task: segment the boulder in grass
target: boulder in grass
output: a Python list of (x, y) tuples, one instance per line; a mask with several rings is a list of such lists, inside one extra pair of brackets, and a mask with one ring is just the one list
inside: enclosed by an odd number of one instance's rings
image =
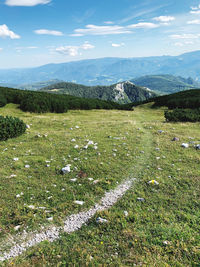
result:
[(30, 125), (26, 124), (26, 128), (29, 129), (30, 129)]
[(189, 144), (187, 143), (182, 143), (181, 147), (186, 148), (190, 147), (189, 146)]
[(141, 202), (145, 202), (145, 199), (143, 198), (137, 198), (137, 201)]
[(107, 220), (100, 217), (99, 216), (96, 220), (97, 223), (102, 223), (100, 224), (104, 223), (107, 223), (108, 221)]
[(198, 144), (195, 146), (196, 150), (200, 150), (200, 144)]
[(147, 183), (150, 184), (155, 185), (159, 185), (159, 183), (155, 180), (151, 180)]
[(71, 169), (70, 171), (70, 167), (71, 165), (70, 164), (66, 166), (61, 169), (61, 174), (64, 174), (62, 175), (69, 173), (70, 173)]
[(75, 204), (79, 205), (83, 205), (84, 203), (84, 201), (74, 201)]
[(174, 141), (179, 141), (179, 138), (177, 137), (175, 137), (171, 140)]

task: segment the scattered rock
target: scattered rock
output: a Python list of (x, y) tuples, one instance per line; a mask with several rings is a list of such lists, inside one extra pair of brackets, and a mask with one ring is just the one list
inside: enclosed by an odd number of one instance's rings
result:
[(77, 178), (74, 178), (70, 179), (70, 181), (75, 182), (77, 181)]
[(107, 220), (100, 217), (99, 216), (96, 220), (97, 223), (107, 223), (108, 221)]
[(181, 147), (186, 148), (190, 147), (189, 146), (189, 144), (187, 143), (183, 143), (182, 142)]
[(159, 185), (159, 183), (155, 180), (151, 180), (147, 183), (150, 184), (155, 185)]
[(87, 173), (86, 173), (81, 170), (80, 172), (79, 170), (78, 177), (83, 178), (87, 177), (88, 176)]
[(14, 227), (14, 230), (17, 231), (21, 228), (21, 225), (18, 225)]
[(74, 148), (77, 149), (80, 147), (77, 145), (75, 145)]
[(124, 211), (125, 218), (126, 217), (129, 215), (128, 212), (129, 211)]
[(163, 133), (165, 131), (162, 130), (158, 130), (158, 133)]
[(33, 209), (35, 209), (35, 206), (33, 205), (29, 205), (28, 208)]
[(198, 144), (195, 146), (196, 150), (200, 150), (200, 144)]
[(84, 203), (84, 201), (74, 201), (75, 204), (79, 205), (83, 205)]
[(137, 201), (141, 202), (145, 202), (145, 199), (143, 198), (137, 198)]
[(25, 165), (25, 168), (30, 168), (30, 165)]
[(18, 158), (13, 158), (14, 161), (18, 161), (20, 159)]
[(71, 142), (75, 142), (77, 140), (73, 139), (72, 138)]
[(30, 129), (30, 125), (26, 124), (26, 128), (29, 129)]
[(61, 174), (71, 173), (70, 172), (70, 166), (71, 166), (69, 163), (68, 165), (61, 169)]
[(179, 141), (179, 138), (177, 137), (175, 137), (171, 140), (174, 141)]

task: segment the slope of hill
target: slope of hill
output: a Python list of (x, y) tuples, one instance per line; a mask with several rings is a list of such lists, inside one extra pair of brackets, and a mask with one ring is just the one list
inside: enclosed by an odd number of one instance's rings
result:
[(178, 77), (171, 75), (148, 75), (133, 79), (130, 81), (132, 82), (139, 86), (144, 86), (149, 88), (160, 94), (167, 94), (176, 92), (190, 89), (200, 87), (200, 83), (196, 82), (191, 78), (186, 78), (188, 79), (178, 76)]
[(200, 89), (192, 89), (194, 90), (189, 90), (176, 93), (168, 95), (157, 97), (153, 99), (154, 103), (154, 107), (157, 107), (166, 106), (171, 109), (180, 108), (188, 108), (193, 109), (200, 108)]
[(97, 98), (97, 99), (113, 101), (120, 103), (129, 103), (139, 101), (143, 101), (156, 96), (156, 94), (152, 91), (146, 88), (137, 86), (131, 82), (127, 81), (109, 86), (86, 86), (78, 84), (64, 82), (55, 84), (41, 89), (41, 91), (49, 92), (59, 94), (66, 94), (87, 98)]
[(22, 69), (0, 70), (0, 83), (9, 83), (14, 84), (33, 83), (55, 79), (88, 85), (109, 85), (146, 75), (168, 74), (185, 77), (191, 77), (198, 80), (200, 71), (200, 51), (196, 51), (176, 56), (164, 56), (152, 57), (130, 58), (105, 58), (76, 61), (58, 64), (48, 64), (43, 66), (32, 68)]

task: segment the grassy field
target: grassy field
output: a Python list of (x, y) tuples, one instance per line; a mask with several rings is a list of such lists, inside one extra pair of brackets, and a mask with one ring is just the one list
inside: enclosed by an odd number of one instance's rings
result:
[[(89, 223), (73, 234), (63, 233), (58, 241), (53, 243), (45, 242), (29, 250), (23, 255), (2, 264), (2, 266), (200, 266), (200, 237), (199, 233), (200, 217), (200, 152), (194, 149), (194, 144), (200, 143), (200, 123), (181, 123), (173, 124), (164, 122), (163, 109), (150, 109), (150, 104), (139, 107), (132, 111), (70, 111), (65, 114), (36, 114), (24, 113), (18, 109), (16, 105), (10, 104), (0, 110), (0, 114), (16, 116), (25, 121), (30, 127), (25, 134), (17, 138), (0, 143), (0, 187), (1, 191), (0, 206), (0, 248), (4, 249), (8, 244), (8, 238), (24, 230), (31, 231), (39, 229), (43, 226), (54, 225), (62, 225), (64, 218), (69, 215), (89, 208), (99, 201), (106, 191), (116, 187), (118, 183), (128, 178), (137, 178), (135, 184), (121, 200), (109, 210), (101, 212), (91, 219)], [(71, 173), (64, 175), (60, 175), (60, 169), (71, 163)], [(99, 225), (95, 220), (99, 216), (108, 220), (108, 223)], [(184, 142), (191, 142), (190, 147), (185, 149), (180, 146)], [(75, 200), (84, 201), (84, 205), (76, 205)], [(151, 180), (156, 180), (159, 184), (147, 184)], [(88, 141), (93, 141), (93, 144), (84, 149)], [(172, 142), (172, 137), (178, 137), (180, 141)], [(144, 198), (144, 202), (137, 201), (137, 198)]]

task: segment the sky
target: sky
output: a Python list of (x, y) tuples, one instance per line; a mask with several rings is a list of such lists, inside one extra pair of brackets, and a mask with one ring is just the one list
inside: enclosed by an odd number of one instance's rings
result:
[(169, 55), (173, 56), (192, 51), (200, 50), (200, 1), (192, 0), (99, 0), (0, 0), (0, 69), (33, 67), (51, 63), (57, 63), (96, 58), (109, 57), (139, 57)]

